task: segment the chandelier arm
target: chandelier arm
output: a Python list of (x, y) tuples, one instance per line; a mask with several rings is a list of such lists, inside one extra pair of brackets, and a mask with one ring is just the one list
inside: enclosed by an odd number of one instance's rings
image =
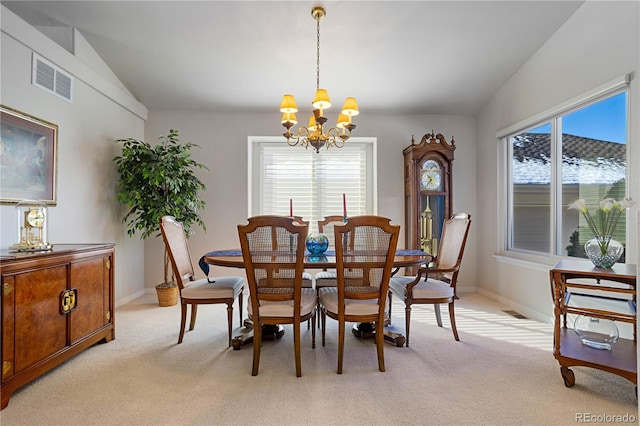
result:
[(336, 148), (340, 148), (344, 147), (346, 141), (350, 136), (350, 132), (346, 135), (341, 135), (339, 130), (336, 128), (331, 128), (327, 133), (327, 137), (328, 141), (326, 145), (327, 149), (331, 146), (335, 146)]
[(308, 145), (308, 139), (310, 132), (306, 127), (299, 127), (296, 136), (293, 135), (290, 130), (283, 134), (287, 140), (288, 146), (295, 146), (300, 143), (304, 146)]

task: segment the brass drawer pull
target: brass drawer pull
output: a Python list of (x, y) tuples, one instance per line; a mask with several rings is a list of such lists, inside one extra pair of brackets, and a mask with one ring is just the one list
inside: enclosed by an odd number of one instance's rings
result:
[(60, 310), (61, 314), (66, 314), (72, 311), (76, 308), (77, 304), (77, 289), (72, 289), (70, 290), (66, 290), (61, 293), (60, 298)]

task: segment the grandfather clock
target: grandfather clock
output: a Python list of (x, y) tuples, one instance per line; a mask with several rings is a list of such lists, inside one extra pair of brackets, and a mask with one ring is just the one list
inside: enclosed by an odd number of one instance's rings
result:
[(455, 140), (451, 137), (451, 143), (447, 142), (442, 134), (434, 134), (434, 130), (421, 138), (420, 143), (416, 144), (412, 135), (411, 145), (403, 150), (404, 161), (405, 225), (405, 243), (407, 249), (420, 249), (436, 256), (441, 235), (444, 220), (453, 214), (452, 201), (452, 171), (455, 147)]

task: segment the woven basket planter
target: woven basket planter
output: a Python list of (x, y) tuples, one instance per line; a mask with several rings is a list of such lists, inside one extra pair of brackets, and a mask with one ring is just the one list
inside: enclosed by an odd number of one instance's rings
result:
[(159, 306), (163, 307), (172, 306), (177, 304), (179, 294), (179, 290), (177, 286), (166, 286), (166, 284), (159, 284), (156, 288)]

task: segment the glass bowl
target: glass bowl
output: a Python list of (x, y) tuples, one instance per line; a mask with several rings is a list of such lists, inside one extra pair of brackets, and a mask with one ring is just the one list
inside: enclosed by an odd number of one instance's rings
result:
[(615, 344), (619, 337), (618, 329), (614, 321), (607, 319), (598, 318), (580, 315), (576, 319), (574, 325), (574, 329), (580, 338), (582, 343), (587, 346), (597, 349), (611, 350), (613, 344)]

